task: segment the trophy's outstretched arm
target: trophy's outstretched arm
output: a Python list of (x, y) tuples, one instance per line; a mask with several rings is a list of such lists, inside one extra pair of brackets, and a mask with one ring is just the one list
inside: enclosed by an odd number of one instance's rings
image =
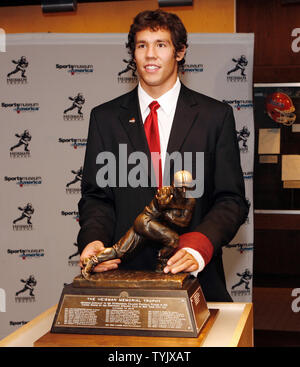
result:
[(88, 258), (85, 258), (83, 262), (84, 267), (81, 272), (83, 276), (85, 279), (89, 279), (93, 271), (94, 267), (98, 264), (118, 257), (114, 247), (108, 247), (110, 248), (106, 248), (98, 253), (98, 254)]

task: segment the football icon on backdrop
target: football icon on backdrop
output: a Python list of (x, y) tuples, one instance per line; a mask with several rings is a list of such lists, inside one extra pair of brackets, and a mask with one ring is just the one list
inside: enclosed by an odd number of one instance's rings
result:
[(68, 259), (70, 260), (74, 257), (80, 254), (79, 249), (79, 247), (77, 243), (73, 243), (73, 245), (77, 248), (76, 252), (69, 256)]
[(135, 73), (137, 69), (136, 66), (136, 64), (134, 60), (129, 60), (123, 59), (123, 62), (127, 64), (126, 68), (119, 72), (118, 75), (119, 76), (130, 71), (132, 72), (132, 77), (137, 77), (136, 73)]
[(18, 76), (23, 78), (27, 78), (25, 74), (27, 68), (29, 64), (25, 56), (21, 56), (21, 58), (20, 59), (16, 61), (17, 60), (12, 60), (12, 63), (16, 64), (16, 66), (14, 70), (7, 74), (7, 78), (10, 78), (12, 74), (13, 75), (19, 73)]
[(25, 220), (27, 220), (26, 221), (28, 225), (32, 225), (31, 218), (34, 212), (34, 209), (31, 203), (27, 203), (24, 207), (18, 207), (18, 209), (22, 212), (20, 216), (14, 220), (13, 219), (13, 224), (15, 224), (20, 221)]
[(237, 273), (237, 274), (240, 278), (240, 280), (236, 284), (232, 286), (232, 290), (236, 288), (237, 287), (244, 285), (244, 289), (246, 290), (250, 290), (249, 286), (250, 280), (251, 280), (253, 276), (249, 269), (244, 269), (246, 270), (242, 273)]
[(247, 142), (250, 135), (250, 132), (247, 126), (243, 126), (242, 130), (236, 131), (237, 135), (237, 139), (239, 144), (240, 150), (242, 152), (248, 152), (248, 147)]
[(240, 58), (237, 59), (233, 58), (232, 61), (236, 63), (235, 67), (227, 72), (227, 75), (229, 75), (232, 73), (236, 73), (234, 72), (240, 71), (240, 75), (244, 77), (246, 76), (245, 71), (245, 69), (248, 64), (248, 62), (245, 56), (246, 55), (241, 55)]
[(28, 291), (29, 293), (29, 294), (27, 293), (28, 296), (34, 298), (35, 296), (33, 292), (35, 287), (37, 284), (37, 282), (34, 276), (32, 275), (31, 275), (26, 279), (22, 279), (20, 280), (23, 284), (24, 282), (24, 287), (20, 290), (16, 292), (15, 296), (18, 297), (19, 295), (20, 294)]
[(294, 123), (296, 119), (295, 108), (292, 100), (287, 94), (280, 92), (276, 92), (267, 96), (266, 101), (266, 111), (269, 117), (274, 121), (278, 123), (282, 124), (286, 126), (290, 126)]
[(64, 110), (64, 114), (68, 114), (66, 113), (75, 109), (77, 109), (77, 114), (81, 115), (83, 114), (81, 111), (83, 106), (85, 102), (85, 99), (82, 93), (78, 93), (77, 95), (73, 97), (69, 97), (69, 99), (73, 102), (71, 106), (68, 108)]
[(78, 194), (81, 192), (81, 188), (79, 184), (79, 187), (71, 188), (69, 188), (70, 186), (75, 184), (77, 183), (81, 183), (82, 179), (83, 172), (83, 168), (82, 166), (77, 170), (71, 170), (71, 172), (74, 176), (74, 178), (66, 184), (66, 193), (69, 194)]
[(30, 142), (32, 138), (28, 130), (24, 130), (24, 132), (19, 134), (15, 134), (16, 137), (20, 139), (19, 140), (18, 143), (10, 148), (11, 153), (14, 149), (21, 147), (22, 145), (23, 147), (25, 152), (29, 152), (30, 150), (28, 149), (29, 143)]
[[(75, 242), (72, 244), (76, 247), (76, 251), (69, 256), (68, 257), (68, 265), (71, 266), (78, 266), (79, 264), (79, 259), (80, 253), (78, 243)], [(77, 259), (72, 259), (75, 257)]]
[(78, 169), (80, 170), (74, 171), (76, 170), (71, 170), (71, 174), (72, 172), (74, 176), (75, 175), (74, 179), (66, 184), (66, 187), (70, 187), (69, 186), (74, 184), (78, 182), (81, 182), (83, 173), (83, 168), (82, 166)]
[[(133, 60), (129, 60), (123, 59), (123, 61), (126, 65), (126, 67), (120, 71), (118, 73), (118, 79), (117, 77), (118, 83), (124, 84), (133, 83), (133, 84), (137, 82), (137, 78), (136, 71), (137, 70), (135, 61)], [(122, 75), (125, 74), (125, 76)], [(127, 77), (126, 75), (127, 73)]]

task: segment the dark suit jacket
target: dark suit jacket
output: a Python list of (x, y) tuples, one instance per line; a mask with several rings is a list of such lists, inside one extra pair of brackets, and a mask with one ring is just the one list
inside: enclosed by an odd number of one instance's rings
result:
[[(240, 163), (240, 157), (232, 108), (228, 105), (191, 90), (182, 85), (178, 101), (167, 150), (170, 154), (175, 151), (196, 153), (205, 152), (204, 171), (204, 193), (197, 201), (195, 211), (189, 227), (179, 231), (179, 233), (194, 231), (199, 231), (209, 238), (214, 248), (213, 258), (198, 277), (207, 301), (231, 301), (230, 297), (226, 290), (222, 261), (222, 247), (230, 242), (248, 215), (248, 207), (244, 194), (244, 183)], [(136, 88), (129, 93), (94, 108), (91, 112), (87, 146), (82, 179), (82, 197), (79, 203), (80, 224), (81, 228), (78, 237), (78, 243), (80, 251), (91, 241), (100, 240), (107, 246), (114, 244), (128, 229), (132, 225), (135, 218), (152, 199), (155, 193), (155, 187), (109, 187), (101, 188), (97, 185), (96, 176), (101, 165), (95, 163), (99, 152), (112, 152), (116, 158), (117, 176), (118, 183), (118, 161), (128, 157), (119, 157), (119, 144), (127, 144), (127, 156), (136, 151), (144, 152), (149, 158), (149, 173), (151, 166), (150, 155), (140, 113)], [(158, 248), (153, 244), (146, 243), (120, 264), (128, 269), (154, 269)], [(137, 164), (128, 165), (128, 172)]]

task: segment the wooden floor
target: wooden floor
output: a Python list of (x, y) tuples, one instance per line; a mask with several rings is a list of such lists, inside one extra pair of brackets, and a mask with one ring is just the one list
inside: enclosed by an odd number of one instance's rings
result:
[[(300, 346), (300, 312), (294, 312), (292, 309), (292, 303), (295, 298), (291, 295), (293, 288), (287, 287), (281, 287), (277, 288), (273, 287), (256, 287), (253, 288), (254, 324), (254, 344), (258, 347), (291, 347)], [(300, 289), (300, 282), (298, 286)]]

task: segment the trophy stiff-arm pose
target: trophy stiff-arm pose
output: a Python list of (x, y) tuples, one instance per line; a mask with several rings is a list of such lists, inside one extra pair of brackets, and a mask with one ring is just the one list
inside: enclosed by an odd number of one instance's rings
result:
[(103, 250), (97, 254), (85, 259), (83, 263), (85, 266), (82, 271), (83, 276), (88, 279), (94, 267), (98, 264), (105, 261), (117, 258), (121, 258), (125, 255), (131, 253), (145, 238), (152, 240), (154, 245), (158, 242), (163, 245), (158, 254), (158, 261), (156, 270), (162, 272), (170, 256), (178, 246), (179, 236), (175, 230), (169, 227), (170, 223), (180, 227), (186, 227), (191, 220), (195, 204), (195, 199), (188, 194), (192, 187), (192, 177), (188, 171), (178, 171), (174, 177), (174, 182), (172, 186), (165, 186), (158, 189), (156, 194), (152, 201), (146, 206), (141, 214), (137, 216), (132, 227), (126, 233), (116, 244)]

